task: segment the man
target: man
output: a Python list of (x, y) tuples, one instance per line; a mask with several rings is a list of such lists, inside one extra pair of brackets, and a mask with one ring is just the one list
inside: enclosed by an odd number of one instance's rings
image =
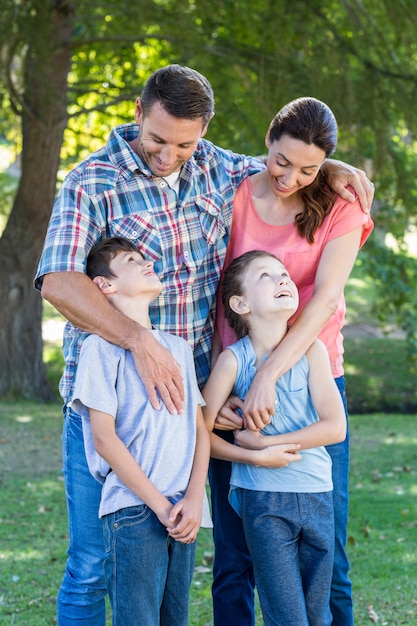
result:
[[(89, 473), (85, 457), (80, 417), (70, 407), (78, 355), (86, 333), (95, 333), (110, 342), (130, 350), (152, 405), (157, 409), (162, 401), (172, 414), (182, 410), (183, 392), (181, 373), (171, 354), (156, 342), (149, 331), (113, 308), (85, 274), (86, 258), (94, 243), (105, 236), (123, 236), (136, 243), (146, 258), (152, 260), (165, 289), (150, 308), (152, 323), (162, 330), (183, 336), (192, 345), (200, 386), (208, 379), (209, 357), (215, 311), (215, 294), (229, 236), (234, 194), (239, 182), (264, 167), (257, 159), (223, 150), (203, 139), (214, 112), (214, 99), (210, 84), (201, 74), (189, 68), (171, 65), (154, 72), (146, 83), (141, 98), (136, 101), (135, 124), (115, 127), (105, 147), (90, 156), (70, 173), (64, 182), (55, 203), (35, 283), (44, 298), (52, 303), (68, 320), (64, 340), (65, 371), (60, 384), (60, 391), (65, 403), (65, 414), (63, 440), (64, 472), (67, 494), (70, 542), (65, 576), (58, 596), (58, 624), (62, 626), (76, 622), (96, 626), (105, 624), (105, 587), (103, 569), (103, 539), (97, 512), (100, 498), (100, 486)], [(351, 196), (343, 187), (349, 183), (355, 187), (365, 208), (370, 206), (373, 191), (364, 173), (339, 163), (337, 183), (330, 177), (331, 184), (340, 195)], [(291, 445), (277, 449), (277, 468), (291, 461)], [(248, 619), (235, 613), (235, 623), (246, 624)]]

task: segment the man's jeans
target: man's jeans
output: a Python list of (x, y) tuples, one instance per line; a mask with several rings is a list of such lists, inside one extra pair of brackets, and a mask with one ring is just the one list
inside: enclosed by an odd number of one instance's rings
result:
[[(212, 503), (213, 533), (215, 548), (215, 555), (213, 573), (214, 578), (212, 590), (214, 618), (214, 626), (229, 626), (234, 623), (243, 626), (254, 626), (255, 622), (253, 602), (254, 579), (250, 557), (244, 536), (242, 520), (233, 510), (228, 501), (228, 497), (231, 466), (229, 462), (211, 459), (209, 473)], [(347, 436), (344, 442), (328, 446), (327, 450), (332, 458), (334, 491), (333, 495), (335, 519), (335, 554), (330, 604), (333, 617), (333, 626), (353, 626), (352, 588), (348, 576), (349, 562), (345, 549), (347, 537), (349, 453), (349, 431)], [(345, 384), (344, 376), (335, 380), (342, 397), (347, 415)], [(219, 435), (233, 442), (230, 434), (218, 430)]]
[(242, 516), (245, 534), (253, 561), (256, 581), (265, 626), (330, 626), (332, 619), (329, 602), (334, 552), (334, 521), (332, 492), (316, 493), (280, 493), (256, 491), (241, 489)]
[(194, 565), (196, 544), (183, 544), (169, 537), (166, 530), (152, 511), (146, 505), (139, 505), (120, 510), (103, 518), (103, 522), (106, 556), (105, 570), (113, 613), (113, 626), (188, 626), (188, 600)]
[(104, 571), (104, 546), (102, 524), (98, 516), (101, 486), (90, 474), (85, 456), (81, 417), (69, 409), (65, 408), (63, 439), (63, 468), (67, 498), (69, 541), (68, 555), (64, 577), (57, 599), (58, 622), (59, 626), (105, 626), (105, 605), (106, 587)]

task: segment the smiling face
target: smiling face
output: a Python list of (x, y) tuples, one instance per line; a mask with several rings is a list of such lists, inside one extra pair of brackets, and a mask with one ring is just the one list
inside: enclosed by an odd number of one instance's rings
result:
[(121, 251), (110, 261), (110, 269), (113, 276), (107, 280), (110, 287), (116, 291), (119, 296), (133, 297), (138, 295), (147, 294), (156, 297), (162, 291), (162, 284), (154, 270), (152, 261), (145, 260), (139, 251)]
[(326, 156), (324, 151), (313, 144), (309, 145), (284, 133), (279, 140), (270, 142), (268, 136), (266, 143), (268, 149), (267, 168), (269, 179), (271, 189), (275, 195), (281, 198), (287, 198), (293, 195), (309, 185), (314, 181)]
[(251, 261), (246, 269), (242, 285), (243, 291), (242, 295), (232, 297), (230, 303), (231, 308), (238, 314), (250, 314), (251, 318), (256, 317), (264, 319), (271, 314), (275, 316), (278, 312), (285, 313), (286, 320), (297, 310), (299, 300), (297, 287), (290, 277), (284, 265), (277, 259), (271, 256), (262, 256)]
[(165, 177), (180, 170), (182, 166), (193, 154), (200, 139), (205, 135), (208, 125), (203, 123), (203, 118), (187, 119), (174, 117), (167, 113), (158, 101), (153, 104), (148, 115), (143, 115), (140, 99), (136, 101), (135, 120), (140, 127), (137, 150), (140, 157), (147, 165), (155, 176)]

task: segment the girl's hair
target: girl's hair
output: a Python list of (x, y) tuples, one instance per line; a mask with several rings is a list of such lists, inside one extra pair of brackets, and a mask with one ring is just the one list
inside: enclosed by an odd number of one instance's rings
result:
[(137, 246), (128, 239), (121, 237), (113, 237), (101, 240), (93, 246), (87, 258), (86, 271), (87, 275), (92, 279), (98, 276), (102, 276), (106, 278), (111, 278), (115, 276), (110, 267), (110, 263), (116, 256), (121, 251), (141, 253)]
[(222, 301), (224, 308), (225, 317), (233, 331), (234, 331), (239, 339), (247, 335), (250, 329), (249, 322), (246, 316), (237, 314), (230, 306), (230, 299), (234, 296), (240, 296), (244, 295), (244, 289), (243, 285), (247, 270), (252, 261), (259, 258), (268, 257), (279, 260), (275, 255), (266, 251), (258, 250), (252, 250), (241, 255), (233, 260), (224, 273), (222, 284)]
[(181, 119), (195, 119), (202, 118), (204, 127), (209, 122), (214, 112), (214, 96), (212, 88), (208, 80), (201, 74), (194, 69), (176, 64), (171, 64), (155, 71), (146, 82), (141, 97), (142, 110), (145, 117), (149, 115), (151, 108), (155, 102), (159, 102), (165, 111), (172, 116)]
[[(336, 150), (338, 129), (336, 120), (330, 108), (324, 103), (312, 97), (303, 97), (292, 101), (283, 107), (276, 115), (271, 122), (268, 133), (270, 142), (278, 141), (284, 134), (310, 145), (314, 145), (324, 151), (327, 158)], [(301, 196), (305, 209), (295, 217), (295, 223), (300, 236), (306, 238), (309, 243), (314, 243), (314, 235), (331, 209), (334, 202), (334, 192), (327, 186), (325, 173), (321, 169), (314, 181), (300, 191)]]

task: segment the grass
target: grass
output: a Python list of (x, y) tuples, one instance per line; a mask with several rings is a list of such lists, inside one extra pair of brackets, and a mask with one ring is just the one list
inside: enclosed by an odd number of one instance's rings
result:
[[(417, 551), (415, 539), (417, 522), (417, 438), (416, 419), (417, 407), (414, 378), (408, 373), (404, 341), (382, 338), (345, 340), (345, 360), (352, 442), (350, 489), (350, 515), (348, 548), (354, 592), (356, 626), (366, 626), (377, 621), (381, 625), (412, 625), (417, 623), (417, 592), (415, 586), (417, 571)], [(44, 626), (56, 624), (55, 609), (56, 594), (63, 574), (68, 543), (66, 510), (61, 468), (60, 442), (62, 421), (59, 399), (56, 404), (42, 405), (28, 402), (14, 403), (0, 402), (0, 625)], [(210, 591), (213, 550), (210, 530), (201, 530), (199, 537), (196, 567), (191, 590), (190, 626), (209, 626), (212, 622), (211, 597)], [(347, 290), (349, 324), (373, 324), (369, 310), (374, 286), (360, 277), (360, 268), (356, 268)], [(56, 341), (46, 342), (45, 353), (51, 383), (56, 388), (62, 365), (62, 356)], [(46, 307), (47, 319), (57, 318), (52, 310)], [(262, 624), (258, 609), (257, 626)]]

